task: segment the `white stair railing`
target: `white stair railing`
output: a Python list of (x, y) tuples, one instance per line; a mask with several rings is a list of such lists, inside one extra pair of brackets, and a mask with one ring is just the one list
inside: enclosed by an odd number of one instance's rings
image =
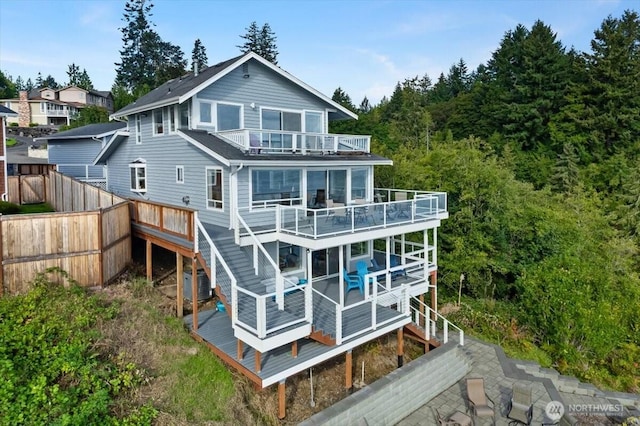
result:
[[(451, 328), (459, 333), (459, 344), (463, 346), (464, 344), (464, 331), (460, 328), (451, 322), (445, 317), (422, 302), (417, 297), (412, 297), (408, 304), (411, 310), (411, 315), (414, 322), (424, 330), (426, 340), (430, 340), (431, 337), (437, 337), (437, 333), (438, 329), (441, 329), (443, 334), (442, 338), (445, 345), (449, 340), (449, 329)], [(438, 327), (438, 323), (442, 323), (441, 327)], [(423, 328), (421, 324), (425, 324)]]

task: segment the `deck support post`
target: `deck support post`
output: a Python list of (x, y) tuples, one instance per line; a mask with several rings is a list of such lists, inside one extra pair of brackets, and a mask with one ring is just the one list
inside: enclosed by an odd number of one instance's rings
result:
[(242, 360), (243, 358), (243, 344), (241, 340), (239, 339), (237, 339), (237, 358), (238, 360)]
[(419, 296), (420, 304), (419, 308), (420, 312), (420, 314), (417, 322), (419, 326), (424, 327), (426, 327), (425, 306), (425, 299), (424, 294), (420, 294)]
[(352, 371), (352, 350), (348, 350), (346, 354), (346, 359), (345, 366), (346, 364), (345, 373), (345, 387), (348, 391), (352, 389), (353, 384), (352, 383), (353, 372)]
[(431, 283), (432, 287), (431, 298), (431, 308), (433, 311), (431, 315), (432, 317), (432, 321), (436, 321), (437, 303), (437, 271), (433, 271), (431, 274)]
[(151, 282), (152, 280), (152, 243), (150, 240), (146, 240), (146, 277), (147, 281)]
[(297, 340), (293, 342), (292, 343), (292, 356), (293, 358), (297, 358), (298, 352), (298, 345)]
[(403, 328), (401, 328), (397, 330), (397, 356), (398, 368), (399, 368), (403, 366), (404, 345), (403, 332)]
[(281, 420), (285, 418), (286, 412), (286, 401), (285, 384), (285, 380), (281, 380), (278, 384), (278, 418)]
[(197, 287), (198, 283), (197, 268), (197, 261), (195, 257), (192, 260), (192, 293), (191, 291), (192, 297), (192, 317), (193, 323), (192, 327), (193, 331), (198, 331), (198, 292)]
[(261, 352), (257, 350), (255, 350), (255, 369), (256, 373), (260, 373), (261, 371)]
[(344, 275), (343, 271), (345, 270), (344, 253), (344, 245), (340, 244), (339, 247), (339, 302), (341, 308), (345, 306), (345, 292)]
[(184, 285), (183, 262), (183, 256), (180, 252), (176, 252), (176, 280), (177, 290), (176, 297), (176, 313), (178, 318), (182, 318), (183, 316)]

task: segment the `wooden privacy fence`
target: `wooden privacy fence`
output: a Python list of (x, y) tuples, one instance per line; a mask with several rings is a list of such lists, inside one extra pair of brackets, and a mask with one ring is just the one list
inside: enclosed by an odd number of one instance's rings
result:
[(131, 217), (134, 224), (141, 225), (155, 229), (163, 233), (170, 234), (190, 241), (194, 241), (194, 216), (195, 210), (146, 200), (130, 200), (131, 204)]
[(127, 200), (97, 187), (77, 180), (51, 169), (48, 176), (37, 175), (21, 176), (9, 176), (8, 181), (8, 201), (17, 204), (30, 204), (48, 202), (57, 212), (70, 211), (87, 211), (110, 206)]
[[(5, 291), (12, 294), (25, 292), (37, 274), (51, 267), (57, 267), (67, 272), (69, 276), (83, 286), (102, 286), (117, 276), (131, 260), (131, 229), (129, 201), (92, 186), (79, 182), (55, 172), (50, 172), (47, 200), (58, 210), (68, 210), (64, 212), (41, 214), (0, 216), (0, 253), (3, 257), (0, 272), (0, 295)], [(66, 279), (57, 273), (50, 277), (55, 282), (63, 283)], [(66, 195), (62, 198), (58, 192), (66, 190)]]
[(40, 175), (26, 175), (24, 176), (9, 176), (7, 181), (8, 187), (8, 201), (15, 204), (29, 204), (42, 203), (47, 200), (48, 192), (48, 180), (46, 176)]

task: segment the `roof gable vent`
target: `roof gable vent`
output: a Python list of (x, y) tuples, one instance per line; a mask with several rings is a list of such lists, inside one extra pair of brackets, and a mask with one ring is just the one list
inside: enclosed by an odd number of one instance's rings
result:
[(246, 62), (242, 64), (243, 79), (244, 78), (248, 78), (250, 77), (249, 70), (249, 64)]

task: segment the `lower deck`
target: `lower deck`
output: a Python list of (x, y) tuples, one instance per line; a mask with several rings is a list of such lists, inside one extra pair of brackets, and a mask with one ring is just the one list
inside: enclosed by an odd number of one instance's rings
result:
[[(247, 345), (243, 345), (235, 338), (231, 321), (227, 313), (213, 309), (199, 312), (197, 316), (198, 320), (198, 328), (194, 332), (192, 315), (185, 316), (184, 321), (194, 336), (206, 342), (212, 351), (218, 355), (223, 361), (237, 369), (257, 384), (263, 388), (282, 381), (289, 377), (337, 356), (346, 353), (354, 348), (379, 337), (402, 328), (410, 322), (410, 318), (406, 316), (399, 317), (380, 328), (344, 341), (341, 345), (329, 346), (310, 339), (300, 339), (293, 344), (288, 344), (261, 354)], [(256, 353), (258, 360), (256, 363)]]

